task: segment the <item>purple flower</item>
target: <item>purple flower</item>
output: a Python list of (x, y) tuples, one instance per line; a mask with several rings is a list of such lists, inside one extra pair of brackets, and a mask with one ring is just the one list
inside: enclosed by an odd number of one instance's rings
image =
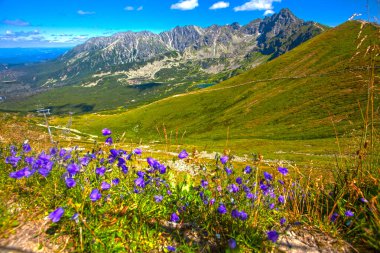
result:
[(167, 250), (171, 252), (175, 252), (176, 250), (177, 249), (173, 246), (167, 246)]
[(110, 129), (106, 128), (105, 127), (102, 131), (103, 136), (107, 136), (112, 134), (110, 133), (112, 133)]
[(61, 207), (58, 208), (54, 211), (49, 214), (48, 217), (50, 219), (55, 223), (59, 221), (64, 213), (64, 209)]
[(15, 168), (17, 167), (18, 163), (21, 159), (21, 157), (11, 156), (10, 156), (6, 158), (5, 162), (8, 164), (10, 164)]
[(67, 171), (72, 175), (73, 175), (77, 174), (80, 170), (79, 166), (78, 165), (74, 163), (70, 163), (67, 167)]
[(49, 153), (51, 156), (55, 156), (57, 154), (58, 150), (56, 147), (52, 147), (54, 148), (51, 148)]
[(266, 180), (271, 181), (273, 178), (271, 174), (267, 172), (264, 172), (264, 176)]
[(34, 174), (35, 171), (30, 171), (28, 167), (24, 168), (24, 176), (27, 178), (31, 176), (33, 174)]
[(31, 173), (28, 168), (29, 167), (26, 167), (22, 169), (14, 172), (11, 172), (9, 175), (11, 178), (20, 179), (24, 177), (28, 177)]
[(278, 198), (278, 202), (282, 204), (286, 201), (285, 200), (284, 196), (280, 195)]
[(283, 225), (286, 223), (286, 218), (282, 217), (280, 220), (280, 224)]
[(35, 159), (33, 158), (35, 157), (30, 156), (32, 157), (25, 157), (24, 161), (30, 165), (32, 165)]
[(15, 156), (17, 152), (17, 148), (13, 145), (10, 146), (10, 151), (12, 156)]
[(30, 152), (31, 151), (31, 147), (28, 143), (24, 143), (22, 146), (23, 151), (26, 153)]
[(227, 174), (227, 175), (231, 175), (233, 171), (231, 171), (233, 170), (226, 167), (225, 170)]
[(249, 199), (253, 199), (254, 198), (254, 194), (250, 192), (246, 194), (246, 198)]
[(246, 166), (244, 170), (245, 175), (246, 174), (250, 174), (252, 172), (252, 168), (250, 166)]
[(233, 209), (231, 213), (232, 218), (239, 218), (240, 214), (238, 210), (234, 209)]
[(111, 185), (108, 183), (104, 181), (101, 183), (101, 189), (103, 190), (107, 190), (111, 188)]
[(210, 201), (210, 205), (213, 205), (215, 203), (215, 199), (213, 197)]
[(155, 194), (154, 199), (156, 203), (160, 203), (163, 199), (163, 196), (161, 195), (156, 195)]
[(239, 177), (237, 178), (236, 179), (236, 183), (240, 185), (242, 184), (242, 179), (243, 178)]
[(94, 202), (100, 199), (102, 196), (98, 189), (93, 189), (89, 196), (91, 201)]
[(79, 221), (79, 214), (78, 213), (74, 213), (74, 214), (71, 218), (71, 220), (73, 220), (78, 223)]
[(208, 184), (208, 182), (207, 181), (202, 179), (201, 181), (201, 185), (203, 188), (207, 188)]
[(220, 192), (222, 191), (222, 186), (220, 185), (217, 186), (217, 191)]
[(277, 181), (282, 185), (284, 185), (284, 181), (280, 180)]
[(360, 200), (362, 203), (368, 203), (368, 200), (363, 197), (361, 197)]
[(227, 213), (227, 211), (226, 207), (222, 204), (220, 205), (219, 206), (217, 210), (219, 214), (223, 214)]
[(49, 175), (50, 171), (49, 169), (45, 168), (41, 168), (38, 170), (39, 174), (40, 174), (44, 177), (47, 177)]
[(89, 163), (91, 159), (89, 157), (85, 156), (86, 157), (80, 158), (80, 164), (83, 166), (87, 166)]
[(288, 169), (283, 167), (278, 167), (278, 170), (281, 174), (286, 175), (288, 174)]
[(220, 161), (223, 165), (224, 163), (225, 165), (228, 160), (229, 159), (228, 156), (224, 156), (220, 158)]
[(66, 152), (66, 150), (62, 148), (59, 152), (59, 155), (61, 158), (65, 156)]
[(166, 172), (166, 166), (162, 164), (160, 164), (159, 167), (159, 173), (161, 174), (165, 174)]
[(142, 188), (145, 188), (145, 182), (143, 177), (138, 177), (138, 178), (134, 180), (135, 185)]
[(348, 210), (345, 212), (345, 216), (348, 217), (353, 217), (354, 215), (354, 213), (350, 210)]
[(118, 164), (119, 168), (120, 166), (125, 164), (126, 162), (123, 158), (119, 157), (118, 160)]
[(75, 179), (71, 178), (66, 178), (65, 182), (67, 187), (70, 188), (74, 187), (76, 184), (76, 183)]
[(112, 145), (113, 144), (113, 140), (112, 137), (108, 137), (105, 141), (105, 144), (108, 145)]
[(141, 155), (142, 154), (142, 150), (139, 148), (137, 148), (133, 150), (133, 153), (137, 155)]
[(269, 240), (275, 243), (278, 239), (279, 237), (279, 235), (277, 231), (273, 230), (272, 231), (268, 231), (267, 233), (267, 237), (268, 239)]
[(96, 168), (95, 173), (99, 175), (99, 176), (103, 176), (105, 174), (106, 170), (106, 168), (102, 166), (103, 167), (100, 167)]
[(128, 167), (124, 164), (119, 167), (121, 167), (121, 171), (125, 174), (129, 173), (128, 172)]
[(38, 157), (38, 159), (46, 163), (46, 162), (50, 161), (51, 156), (50, 155), (46, 155), (43, 151)]
[(331, 223), (332, 222), (335, 222), (336, 220), (339, 216), (339, 214), (335, 212), (335, 213), (332, 214), (330, 218)]
[(269, 209), (272, 209), (270, 210), (274, 209), (275, 205), (276, 204), (272, 203), (269, 205)]
[(238, 186), (234, 184), (231, 184), (227, 186), (227, 189), (230, 191), (228, 192), (237, 193), (239, 191), (239, 187)]
[(169, 190), (167, 190), (167, 195), (171, 195), (173, 193)]
[(246, 212), (242, 211), (239, 213), (239, 219), (243, 221), (248, 219), (248, 214)]
[(155, 162), (157, 161), (151, 157), (149, 157), (147, 158), (147, 162), (151, 168), (152, 167), (153, 167)]
[(115, 149), (110, 149), (110, 157), (111, 157), (115, 158), (119, 156), (119, 151)]
[(65, 161), (69, 160), (71, 158), (71, 154), (66, 155), (63, 159)]
[(112, 184), (114, 185), (118, 185), (120, 183), (120, 179), (118, 178), (116, 178), (112, 180)]
[(186, 150), (182, 150), (179, 154), (178, 157), (179, 159), (183, 159), (188, 157), (188, 152), (187, 154)]
[(172, 213), (170, 219), (171, 221), (176, 223), (179, 222), (180, 218), (179, 217), (176, 213)]
[(228, 240), (228, 244), (231, 249), (235, 249), (237, 245), (236, 241), (232, 238)]

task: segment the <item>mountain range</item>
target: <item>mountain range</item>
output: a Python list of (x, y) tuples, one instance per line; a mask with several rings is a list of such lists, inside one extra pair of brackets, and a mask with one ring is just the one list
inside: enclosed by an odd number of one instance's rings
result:
[[(278, 13), (264, 19), (256, 19), (243, 26), (237, 23), (222, 26), (215, 25), (205, 28), (192, 25), (179, 27), (157, 34), (148, 31), (118, 33), (108, 37), (99, 37), (91, 38), (83, 44), (77, 46), (54, 61), (26, 66), (22, 66), (0, 70), (0, 80), (3, 84), (0, 88), (0, 95), (12, 101), (22, 98), (22, 101), (30, 99), (36, 104), (36, 94), (46, 93), (64, 86), (92, 89), (89, 94), (102, 86), (125, 87), (148, 83), (163, 83), (167, 85), (158, 92), (169, 95), (191, 89), (192, 84), (207, 83), (216, 83), (273, 59), (296, 47), (306, 41), (330, 28), (314, 22), (306, 22), (298, 18), (288, 9), (283, 9)], [(65, 106), (65, 104), (42, 100), (37, 96), (37, 101), (45, 106)], [(3, 103), (0, 107), (6, 110), (13, 109), (19, 111), (20, 107), (10, 108)], [(21, 106), (23, 110), (31, 110), (35, 109)], [(81, 104), (73, 100), (73, 106)], [(95, 109), (107, 109), (99, 106)], [(74, 91), (73, 96), (79, 92)]]
[[(373, 104), (374, 126), (379, 127), (379, 106), (377, 92), (374, 88), (380, 81), (380, 29), (378, 25), (362, 21), (349, 21), (315, 37), (275, 59), (211, 87), (173, 96), (130, 110), (117, 110), (113, 112), (88, 114), (76, 117), (72, 124), (75, 128), (88, 133), (97, 134), (99, 129), (106, 126), (128, 138), (139, 140), (156, 140), (160, 138), (158, 130), (164, 127), (166, 132), (185, 136), (188, 143), (220, 144), (224, 145), (226, 138), (234, 141), (240, 151), (244, 146), (248, 150), (252, 148), (252, 140), (305, 140), (331, 138), (345, 134), (351, 136), (364, 126), (363, 111), (369, 110), (368, 99), (374, 98)], [(67, 119), (57, 118), (54, 124), (64, 125)]]

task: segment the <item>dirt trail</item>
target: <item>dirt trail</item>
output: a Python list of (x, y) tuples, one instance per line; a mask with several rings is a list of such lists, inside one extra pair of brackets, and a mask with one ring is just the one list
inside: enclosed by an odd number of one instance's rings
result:
[(7, 238), (0, 238), (0, 253), (41, 253), (64, 252), (68, 252), (64, 248), (68, 240), (61, 245), (57, 245), (52, 242), (48, 237), (46, 233), (49, 227), (49, 221), (45, 220), (38, 220), (36, 221), (28, 221), (24, 222), (19, 226), (10, 231)]

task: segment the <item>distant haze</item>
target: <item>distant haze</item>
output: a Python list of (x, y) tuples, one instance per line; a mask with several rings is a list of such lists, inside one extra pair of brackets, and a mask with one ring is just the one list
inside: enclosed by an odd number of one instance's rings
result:
[(35, 63), (55, 59), (66, 52), (72, 48), (0, 48), (0, 64), (16, 64)]

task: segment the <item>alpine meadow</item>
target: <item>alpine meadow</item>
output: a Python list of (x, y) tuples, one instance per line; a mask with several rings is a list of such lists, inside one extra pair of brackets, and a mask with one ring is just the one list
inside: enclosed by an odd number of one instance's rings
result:
[(325, 5), (319, 1), (257, 0), (206, 1), (202, 0), (171, 0), (164, 3), (145, 0), (120, 2), (115, 0), (55, 4), (21, 0), (0, 2), (0, 35), (0, 252), (309, 252), (380, 252), (380, 86), (380, 5), (378, 1), (335, 1)]

